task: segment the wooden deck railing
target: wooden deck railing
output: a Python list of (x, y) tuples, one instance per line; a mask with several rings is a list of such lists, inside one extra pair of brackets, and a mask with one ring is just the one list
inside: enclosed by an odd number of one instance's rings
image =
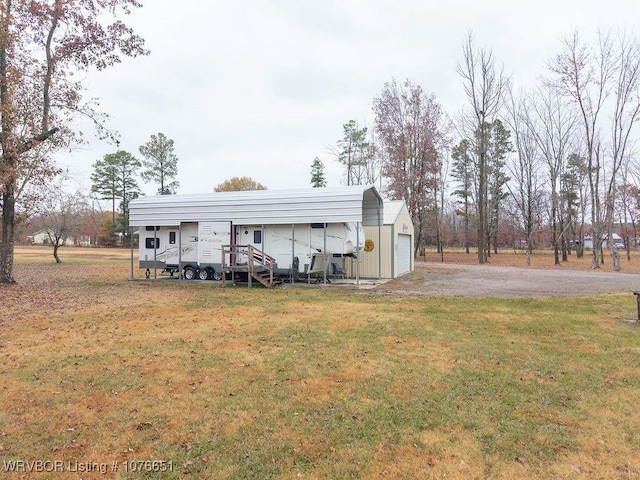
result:
[(251, 245), (222, 245), (222, 286), (225, 286), (226, 271), (237, 272), (246, 272), (248, 275), (248, 286), (251, 287), (252, 279), (255, 279), (266, 286), (271, 287), (274, 283), (274, 272), (275, 260), (260, 250)]

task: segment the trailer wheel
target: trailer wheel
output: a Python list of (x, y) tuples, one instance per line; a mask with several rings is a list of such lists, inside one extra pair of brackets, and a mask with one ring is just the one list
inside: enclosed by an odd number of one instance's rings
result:
[(210, 272), (208, 268), (203, 268), (199, 270), (197, 275), (200, 280), (208, 280), (210, 277)]
[(196, 277), (196, 271), (192, 266), (188, 266), (184, 268), (184, 278), (187, 280), (194, 280)]
[(216, 281), (218, 281), (222, 280), (222, 276), (221, 272), (213, 270), (212, 271), (212, 279)]

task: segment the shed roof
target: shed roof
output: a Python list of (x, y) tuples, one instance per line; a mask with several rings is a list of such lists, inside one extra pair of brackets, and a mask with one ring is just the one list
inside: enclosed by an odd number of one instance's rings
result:
[(166, 195), (143, 197), (131, 201), (129, 205), (129, 222), (131, 226), (157, 225), (162, 226), (175, 226), (185, 222), (212, 221), (231, 221), (237, 224), (283, 224), (361, 222), (365, 225), (378, 225), (382, 212), (382, 199), (374, 186), (350, 186), (342, 187), (247, 191), (241, 192), (222, 192), (199, 194)]
[(391, 225), (395, 223), (402, 210), (405, 204), (404, 200), (385, 200), (383, 206), (383, 225)]

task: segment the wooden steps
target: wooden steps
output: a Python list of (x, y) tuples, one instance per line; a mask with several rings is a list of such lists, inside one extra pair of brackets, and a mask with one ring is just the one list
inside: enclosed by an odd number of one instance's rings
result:
[[(233, 272), (246, 273), (248, 278), (248, 286), (251, 287), (252, 281), (254, 279), (267, 288), (271, 288), (282, 283), (280, 278), (274, 277), (273, 273), (275, 261), (259, 250), (252, 246), (248, 245), (225, 245), (223, 248), (223, 270)], [(252, 259), (252, 261), (240, 263), (235, 262), (236, 258)], [(227, 266), (224, 261), (227, 255), (233, 259)]]

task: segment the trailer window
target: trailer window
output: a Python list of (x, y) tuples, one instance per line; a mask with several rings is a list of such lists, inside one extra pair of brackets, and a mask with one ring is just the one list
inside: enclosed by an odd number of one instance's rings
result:
[(158, 226), (147, 226), (145, 227), (146, 231), (152, 231), (156, 230), (156, 231), (160, 230), (160, 227)]
[(254, 233), (254, 238), (253, 243), (256, 244), (261, 244), (262, 231), (260, 230), (254, 230), (253, 235)]
[(172, 232), (174, 231), (170, 232), (169, 233), (169, 243), (171, 244), (175, 244), (176, 242), (176, 232)]
[[(160, 239), (158, 238), (146, 238), (145, 245), (147, 249), (152, 249), (156, 248), (156, 249), (160, 247)], [(155, 242), (155, 247), (154, 245)]]
[(316, 229), (323, 229), (325, 228), (325, 224), (323, 223), (311, 223), (311, 228)]

